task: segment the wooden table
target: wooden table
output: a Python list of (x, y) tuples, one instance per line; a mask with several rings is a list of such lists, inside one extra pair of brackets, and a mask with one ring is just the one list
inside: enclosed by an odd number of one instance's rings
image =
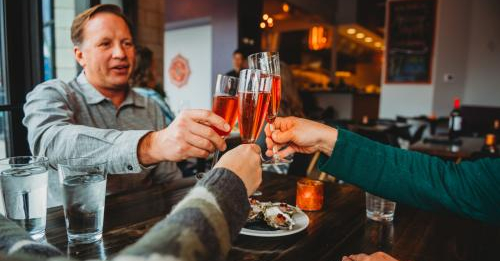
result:
[[(355, 187), (347, 184), (342, 185), (329, 183), (325, 187), (325, 204), (323, 210), (315, 212), (306, 212), (311, 221), (309, 227), (301, 233), (287, 237), (273, 238), (259, 238), (240, 235), (229, 254), (228, 260), (285, 260), (289, 261), (340, 260), (343, 255), (364, 252), (370, 253), (380, 250), (385, 251), (401, 260), (499, 260), (500, 228), (487, 225), (446, 213), (431, 213), (418, 210), (401, 204), (397, 205), (394, 222), (385, 224), (366, 220), (365, 215), (364, 192)], [(180, 200), (194, 183), (193, 179), (185, 179), (168, 186), (158, 186), (145, 191), (138, 191), (125, 194), (109, 196), (106, 200), (106, 206), (103, 241), (96, 244), (68, 247), (62, 209), (58, 207), (49, 210), (47, 224), (47, 240), (77, 258), (109, 258), (115, 253), (139, 239), (146, 231), (169, 212), (172, 206)], [(284, 201), (295, 205), (296, 177), (265, 173), (263, 184), (260, 189), (264, 192), (263, 200)]]
[(439, 144), (420, 141), (410, 146), (410, 150), (422, 152), (430, 155), (437, 156), (442, 158), (454, 160), (461, 159), (467, 159), (471, 158), (472, 154), (476, 152), (480, 151), (484, 143), (484, 138), (461, 137), (462, 143), (461, 145), (457, 145)]

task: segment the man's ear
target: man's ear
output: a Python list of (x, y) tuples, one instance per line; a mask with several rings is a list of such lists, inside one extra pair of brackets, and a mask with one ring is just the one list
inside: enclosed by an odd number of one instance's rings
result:
[(76, 60), (80, 65), (83, 69), (84, 68), (86, 64), (85, 59), (83, 53), (80, 48), (79, 46), (74, 46), (74, 55)]

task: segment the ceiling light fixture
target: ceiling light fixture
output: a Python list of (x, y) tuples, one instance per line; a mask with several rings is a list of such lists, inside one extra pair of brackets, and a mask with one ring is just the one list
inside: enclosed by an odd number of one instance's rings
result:
[(290, 6), (286, 3), (285, 2), (282, 6), (282, 10), (287, 13), (290, 11)]

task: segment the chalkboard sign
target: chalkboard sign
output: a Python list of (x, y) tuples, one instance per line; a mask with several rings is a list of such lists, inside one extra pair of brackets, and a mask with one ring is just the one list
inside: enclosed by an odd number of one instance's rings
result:
[(389, 1), (387, 7), (387, 22), (386, 67), (385, 83), (431, 83), (432, 60), (434, 45), (434, 38), (436, 14), (436, 0), (400, 0), (398, 1)]

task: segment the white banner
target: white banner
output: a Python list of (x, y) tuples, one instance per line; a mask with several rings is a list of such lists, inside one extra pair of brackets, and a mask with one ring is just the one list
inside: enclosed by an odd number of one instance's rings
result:
[(164, 87), (172, 109), (176, 114), (183, 109), (211, 109), (212, 97), (211, 89), (212, 79), (211, 75), (212, 71), (212, 25), (203, 25), (192, 27), (165, 31), (164, 40), (165, 47), (164, 64)]

